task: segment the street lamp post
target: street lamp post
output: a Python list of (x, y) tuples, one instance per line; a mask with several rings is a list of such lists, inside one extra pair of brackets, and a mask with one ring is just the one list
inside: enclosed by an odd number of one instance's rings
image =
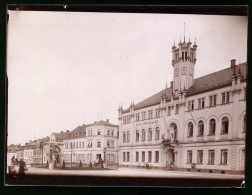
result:
[(43, 167), (43, 142), (42, 144), (42, 169)]
[(104, 148), (104, 162), (106, 162), (106, 152), (107, 148), (105, 146)]
[(72, 166), (72, 148), (71, 150), (71, 168)]

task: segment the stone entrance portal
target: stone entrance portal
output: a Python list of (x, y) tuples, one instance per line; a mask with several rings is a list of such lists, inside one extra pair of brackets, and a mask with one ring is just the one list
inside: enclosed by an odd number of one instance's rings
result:
[(175, 168), (174, 167), (174, 158), (175, 154), (174, 153), (174, 149), (170, 148), (166, 150), (166, 168), (167, 170)]

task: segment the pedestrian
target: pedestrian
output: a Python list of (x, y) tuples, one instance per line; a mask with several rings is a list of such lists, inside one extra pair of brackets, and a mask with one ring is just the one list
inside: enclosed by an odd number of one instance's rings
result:
[(24, 161), (22, 160), (24, 159), (21, 159), (19, 165), (19, 175), (25, 175), (25, 169), (26, 165)]

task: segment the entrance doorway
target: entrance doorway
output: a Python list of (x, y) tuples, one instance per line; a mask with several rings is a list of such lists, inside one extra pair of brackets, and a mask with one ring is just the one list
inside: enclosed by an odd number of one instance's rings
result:
[(174, 162), (175, 156), (174, 158), (175, 153), (174, 155), (174, 149), (170, 148), (166, 150), (166, 166), (167, 170), (175, 168), (174, 167)]
[(101, 154), (97, 154), (96, 157), (97, 160), (101, 159)]

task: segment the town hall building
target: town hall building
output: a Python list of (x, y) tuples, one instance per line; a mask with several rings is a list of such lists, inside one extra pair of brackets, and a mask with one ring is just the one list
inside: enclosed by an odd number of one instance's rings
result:
[(194, 78), (194, 74), (196, 62), (197, 44), (185, 41), (185, 40), (172, 48), (173, 58), (172, 57), (173, 77), (170, 86), (148, 98), (136, 104), (132, 102), (129, 108), (123, 109), (121, 105), (118, 110), (119, 114), (119, 163), (121, 167), (147, 168), (170, 170), (177, 170), (192, 171), (212, 173), (243, 173), (245, 168), (245, 145), (246, 123), (246, 71), (247, 63), (237, 64), (235, 59), (231, 60), (230, 67), (198, 78)]

